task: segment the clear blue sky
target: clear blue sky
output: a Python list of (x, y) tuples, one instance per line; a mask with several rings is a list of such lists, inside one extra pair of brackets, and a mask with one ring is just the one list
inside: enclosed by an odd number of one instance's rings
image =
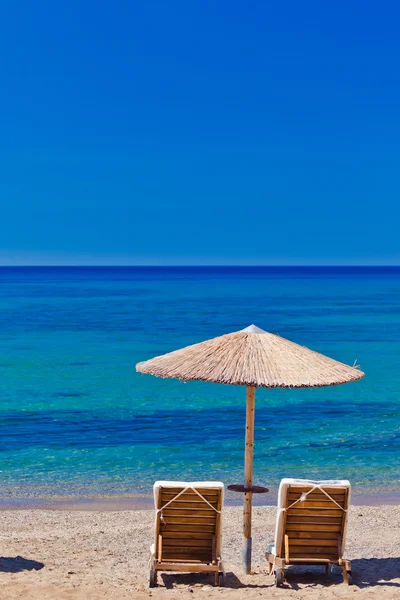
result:
[(400, 65), (399, 4), (395, 2), (345, 1), (331, 2), (204, 0), (161, 1), (5, 0), (0, 9), (0, 199), (0, 264), (399, 264), (400, 172)]

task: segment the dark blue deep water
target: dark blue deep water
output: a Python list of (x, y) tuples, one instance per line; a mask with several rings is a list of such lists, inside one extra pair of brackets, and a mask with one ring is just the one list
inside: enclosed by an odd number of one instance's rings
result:
[(352, 365), (356, 359), (366, 373), (364, 380), (341, 386), (317, 389), (257, 391), (256, 414), (255, 483), (276, 486), (282, 476), (349, 478), (357, 491), (397, 490), (400, 483), (400, 268), (1, 268), (0, 273), (0, 496), (24, 496), (78, 493), (87, 494), (148, 492), (157, 478), (221, 479), (230, 484), (242, 481), (245, 404), (245, 389), (198, 382), (188, 384), (136, 374), (134, 363), (181, 347), (254, 324)]

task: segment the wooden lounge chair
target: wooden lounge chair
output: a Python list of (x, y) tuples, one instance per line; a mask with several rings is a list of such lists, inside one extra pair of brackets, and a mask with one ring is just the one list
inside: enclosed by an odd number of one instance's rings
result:
[(342, 568), (345, 583), (351, 584), (351, 566), (348, 560), (343, 559), (347, 520), (347, 513), (350, 502), (351, 489), (348, 480), (332, 481), (316, 481), (292, 479), (283, 479), (280, 484), (278, 498), (278, 510), (275, 534), (275, 543), (269, 546), (266, 556), (270, 573), (274, 570), (277, 588), (283, 584), (285, 567), (289, 565), (301, 564), (306, 565), (324, 565), (327, 573), (335, 563)]
[(190, 572), (210, 572), (215, 574), (215, 585), (223, 585), (223, 570), (221, 558), (221, 514), (223, 502), (224, 486), (222, 482), (181, 482), (159, 481), (154, 484), (154, 497), (156, 513), (155, 530), (155, 541), (151, 548), (150, 571), (150, 588), (157, 585), (157, 571)]

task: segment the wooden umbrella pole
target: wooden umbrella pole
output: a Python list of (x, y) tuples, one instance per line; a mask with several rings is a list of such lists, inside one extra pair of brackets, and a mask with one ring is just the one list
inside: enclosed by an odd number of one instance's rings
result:
[[(252, 489), (253, 471), (254, 426), (255, 398), (255, 387), (247, 387), (246, 396), (246, 423), (245, 446), (244, 488), (248, 489)], [(252, 540), (251, 533), (252, 505), (252, 492), (244, 493), (243, 529), (242, 562), (245, 573), (251, 573), (251, 568)]]

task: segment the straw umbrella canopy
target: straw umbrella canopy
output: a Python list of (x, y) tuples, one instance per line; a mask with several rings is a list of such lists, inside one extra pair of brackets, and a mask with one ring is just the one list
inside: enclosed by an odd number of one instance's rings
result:
[(269, 333), (253, 325), (242, 330), (224, 335), (171, 352), (137, 364), (135, 369), (139, 372), (165, 378), (173, 378), (185, 381), (198, 380), (233, 385), (242, 385), (247, 386), (244, 485), (242, 489), (244, 496), (243, 542), (243, 565), (247, 573), (251, 571), (251, 529), (253, 461), (255, 390), (260, 387), (269, 388), (291, 388), (320, 387), (341, 384), (360, 379), (365, 375), (358, 367), (351, 367), (274, 334)]

